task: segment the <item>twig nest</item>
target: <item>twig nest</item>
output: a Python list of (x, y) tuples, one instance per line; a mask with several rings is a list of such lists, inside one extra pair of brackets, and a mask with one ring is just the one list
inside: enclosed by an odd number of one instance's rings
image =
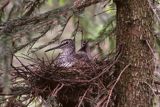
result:
[(47, 100), (49, 95), (57, 98), (58, 102), (59, 102), (64, 105), (72, 107), (71, 105), (67, 105), (71, 101), (74, 106), (79, 103), (82, 96), (86, 96), (83, 98), (83, 102), (88, 102), (85, 104), (91, 103), (91, 100), (94, 100), (95, 97), (100, 95), (97, 94), (103, 94), (104, 90), (106, 90), (106, 88), (104, 84), (106, 83), (106, 78), (108, 78), (110, 71), (108, 70), (112, 67), (111, 63), (101, 62), (94, 61), (89, 63), (82, 62), (82, 61), (69, 68), (62, 67), (58, 67), (52, 63), (43, 61), (39, 61), (37, 64), (26, 66), (22, 65), (23, 69), (16, 69), (17, 71), (17, 77), (25, 78), (23, 79), (27, 80), (28, 87), (29, 86), (30, 86), (32, 90), (31, 94), (35, 96), (40, 96), (44, 99)]

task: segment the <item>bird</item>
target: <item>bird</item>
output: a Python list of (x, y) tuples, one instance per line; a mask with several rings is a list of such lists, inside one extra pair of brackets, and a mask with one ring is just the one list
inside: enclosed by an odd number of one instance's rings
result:
[(63, 52), (58, 55), (60, 56), (57, 56), (54, 62), (56, 65), (56, 66), (61, 67), (65, 67), (67, 68), (73, 66), (76, 62), (76, 55), (75, 46), (75, 42), (71, 39), (65, 39), (62, 41), (61, 42), (58, 46), (52, 48), (45, 51), (46, 52), (57, 49), (61, 49), (62, 51)]
[(89, 45), (88, 42), (89, 41), (82, 41), (81, 43), (81, 47), (78, 51), (77, 53), (81, 58), (82, 56), (83, 60), (87, 61), (87, 62), (92, 60), (92, 58)]

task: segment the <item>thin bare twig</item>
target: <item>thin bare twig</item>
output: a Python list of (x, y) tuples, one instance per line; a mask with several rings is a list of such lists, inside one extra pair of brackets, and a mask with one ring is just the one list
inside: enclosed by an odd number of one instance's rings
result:
[(31, 53), (33, 53), (48, 46), (48, 45), (52, 44), (58, 40), (62, 35), (68, 23), (72, 16), (72, 15), (68, 17), (70, 18), (67, 19), (65, 24), (59, 34), (56, 34), (58, 35), (49, 42), (45, 44), (35, 48), (31, 50)]
[(46, 0), (36, 0), (32, 2), (31, 2), (26, 9), (25, 13), (24, 13), (23, 17), (29, 16), (37, 9), (35, 8), (39, 8)]
[(146, 42), (149, 48), (153, 55), (156, 55), (153, 53), (155, 53), (148, 41), (147, 39)]
[(150, 84), (146, 82), (141, 82), (144, 83), (152, 90), (152, 91), (154, 95), (155, 97), (156, 95), (156, 94), (154, 90)]
[(85, 92), (80, 100), (80, 101), (78, 105), (78, 107), (81, 107), (82, 102), (84, 99), (84, 98), (89, 90), (90, 89), (90, 85)]
[[(110, 71), (108, 70), (112, 68), (110, 67), (114, 67), (113, 66), (117, 61), (121, 54), (119, 51), (115, 59), (115, 60), (110, 66), (106, 68), (99, 74), (95, 77), (88, 81), (90, 82), (98, 78), (108, 71)], [(120, 49), (120, 51), (121, 51), (121, 50)]]
[(120, 73), (118, 77), (112, 87), (109, 93), (108, 99), (107, 100), (106, 107), (108, 107), (109, 102), (114, 88), (120, 79), (120, 78), (122, 74), (131, 64), (129, 62), (129, 64), (124, 67), (124, 68)]
[(55, 97), (60, 90), (64, 87), (64, 86), (63, 82), (60, 86), (59, 83), (55, 89), (54, 89), (52, 93), (51, 92), (52, 97)]
[(27, 46), (32, 43), (34, 43), (46, 34), (50, 28), (50, 25), (41, 35), (33, 39), (29, 42), (21, 46), (17, 47), (14, 51), (15, 54), (18, 50), (19, 51)]

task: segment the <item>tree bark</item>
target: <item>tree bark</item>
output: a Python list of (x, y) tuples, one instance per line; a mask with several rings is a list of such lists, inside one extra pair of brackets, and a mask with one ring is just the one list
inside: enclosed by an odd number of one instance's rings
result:
[(117, 46), (118, 48), (121, 44), (123, 47), (123, 49), (120, 57), (116, 65), (116, 71), (115, 75), (117, 76), (120, 74), (127, 64), (131, 64), (130, 65), (123, 73), (118, 83), (115, 88), (115, 92), (116, 96), (115, 105), (117, 107), (152, 107), (153, 92), (151, 88), (152, 84), (152, 78), (154, 70), (153, 52), (152, 48), (154, 47), (153, 28), (152, 30), (153, 18), (153, 14), (148, 2), (148, 0), (115, 0), (115, 1), (117, 8)]

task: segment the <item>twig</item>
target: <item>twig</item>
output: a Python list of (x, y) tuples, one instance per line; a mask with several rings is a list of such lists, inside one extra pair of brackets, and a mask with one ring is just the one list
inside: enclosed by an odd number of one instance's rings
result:
[(15, 53), (20, 50), (24, 48), (30, 44), (35, 42), (45, 35), (48, 31), (50, 29), (50, 25), (41, 35), (33, 39), (29, 42), (23, 45), (16, 48), (16, 50), (14, 50), (14, 54)]
[[(29, 94), (31, 90), (31, 88), (27, 86), (23, 87), (25, 86), (21, 86), (17, 87), (12, 87), (11, 89), (11, 93), (7, 94), (1, 93), (0, 94), (2, 96), (6, 96), (9, 95), (8, 96), (12, 95), (17, 96), (27, 94)], [(3, 89), (1, 88), (0, 88), (1, 91)]]
[(90, 82), (97, 79), (102, 76), (102, 75), (108, 71), (110, 70), (108, 69), (112, 69), (110, 68), (114, 66), (113, 65), (118, 61), (114, 61), (110, 66), (106, 68), (99, 74), (97, 74), (99, 75), (95, 77), (88, 81)]
[(142, 82), (144, 83), (151, 89), (154, 95), (155, 97), (156, 95), (156, 94), (154, 90), (150, 84), (146, 82)]
[(129, 62), (129, 64), (124, 67), (124, 68), (120, 73), (118, 77), (112, 87), (109, 93), (108, 99), (107, 100), (106, 107), (108, 107), (109, 102), (114, 88), (120, 79), (120, 78), (122, 74), (131, 64)]
[(145, 40), (149, 48), (153, 55), (154, 55), (154, 52), (148, 41), (149, 40)]
[(53, 91), (51, 95), (53, 96), (51, 97), (55, 97), (59, 91), (63, 88), (64, 84), (62, 83), (59, 87), (59, 83), (57, 86)]
[(85, 92), (80, 100), (79, 105), (78, 103), (78, 107), (81, 107), (82, 101), (83, 101), (85, 96), (86, 96), (87, 93), (90, 88), (90, 85)]
[(99, 13), (94, 14), (93, 17), (106, 13), (108, 11), (114, 10), (115, 12), (115, 9), (107, 9), (109, 10), (105, 10)]
[[(35, 10), (35, 9), (40, 7), (45, 1), (45, 0), (40, 1), (42, 0), (35, 0), (35, 1), (30, 3), (26, 9), (27, 11), (24, 13), (23, 17), (30, 16)], [(28, 9), (29, 10), (27, 10), (27, 9)]]
[[(113, 66), (117, 61), (121, 54), (121, 48), (119, 53), (118, 51), (118, 53), (116, 57), (114, 62), (108, 67), (103, 70), (99, 75), (95, 77), (88, 81), (90, 82), (98, 78), (108, 71), (109, 71), (110, 68), (113, 67)], [(119, 47), (122, 48), (124, 47)]]
[(58, 40), (62, 35), (70, 19), (71, 19), (72, 15), (70, 16), (69, 17), (66, 21), (66, 22), (61, 31), (60, 34), (56, 34), (58, 35), (49, 42), (45, 44), (35, 48), (32, 50), (31, 49), (31, 53), (33, 53), (39, 50), (44, 48), (49, 45), (52, 44)]
[[(101, 101), (98, 102), (95, 107), (101, 107), (100, 105), (106, 100), (107, 96), (104, 96), (103, 98), (101, 98)], [(102, 107), (103, 107), (103, 106)]]

